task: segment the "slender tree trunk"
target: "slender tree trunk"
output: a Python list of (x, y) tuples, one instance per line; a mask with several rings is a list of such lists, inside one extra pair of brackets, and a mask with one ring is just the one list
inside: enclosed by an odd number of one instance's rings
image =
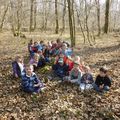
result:
[(98, 0), (94, 0), (96, 1), (97, 9), (97, 19), (98, 31), (98, 35), (99, 37), (101, 33), (100, 20), (100, 1)]
[(73, 44), (75, 47), (75, 38), (76, 34), (75, 29), (76, 28), (75, 25), (75, 21), (74, 8), (74, 0), (72, 0), (72, 9), (73, 21), (73, 32), (74, 36), (73, 34), (74, 39)]
[(0, 26), (0, 27), (1, 32), (4, 24), (6, 13), (7, 13), (9, 4), (8, 4), (4, 12)]
[(64, 5), (63, 12), (62, 21), (63, 25), (62, 30), (64, 33), (65, 27), (65, 20), (66, 8), (66, 0), (64, 0)]
[(32, 32), (33, 28), (33, 10), (34, 4), (33, 6), (34, 0), (31, 0), (30, 13), (30, 22), (29, 31)]
[(67, 0), (68, 4), (68, 8), (69, 20), (70, 33), (71, 43), (72, 47), (75, 46), (75, 24), (74, 15), (73, 4), (73, 0)]
[(82, 25), (80, 18), (79, 12), (78, 11), (76, 6), (77, 17), (78, 19), (78, 23), (80, 26), (81, 31), (84, 39), (84, 45), (86, 41), (86, 39)]
[(21, 24), (20, 23), (20, 19), (19, 10), (17, 10), (17, 33), (19, 37), (20, 32), (20, 28)]
[(36, 22), (37, 10), (37, 5), (36, 0), (35, 0), (34, 5), (34, 31), (36, 28)]
[(85, 0), (85, 22), (87, 34), (87, 38), (90, 45), (92, 45), (90, 39), (90, 33), (88, 25), (88, 14), (87, 1)]
[(58, 1), (59, 0), (55, 0), (55, 9), (56, 21), (56, 25), (55, 32), (57, 35), (59, 31), (59, 27), (58, 14), (58, 3), (57, 5)]
[(109, 21), (109, 10), (110, 4), (110, 0), (106, 0), (106, 8), (105, 15), (105, 19), (104, 32), (105, 33), (107, 34), (108, 33)]

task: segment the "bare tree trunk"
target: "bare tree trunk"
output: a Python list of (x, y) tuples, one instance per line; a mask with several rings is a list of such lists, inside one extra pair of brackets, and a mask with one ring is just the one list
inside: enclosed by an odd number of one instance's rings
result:
[(14, 22), (15, 16), (14, 12), (15, 12), (13, 8), (14, 8), (13, 5), (14, 7), (13, 2), (14, 1), (10, 1), (10, 3), (11, 13), (12, 13), (10, 17), (11, 29), (12, 32), (14, 36), (15, 34), (15, 27)]
[(69, 17), (69, 21), (70, 33), (71, 43), (72, 47), (75, 46), (75, 24), (74, 15), (73, 4), (73, 0), (72, 1), (71, 3), (71, 0), (67, 0), (68, 4), (68, 9)]
[(22, 5), (22, 1), (20, 0), (18, 2), (17, 15), (17, 33), (18, 37), (20, 34), (21, 22), (20, 18), (21, 16), (20, 12), (21, 14)]
[(30, 13), (30, 22), (29, 31), (32, 32), (33, 28), (33, 10), (34, 4), (33, 6), (34, 0), (31, 0)]
[(7, 13), (9, 4), (8, 4), (4, 12), (0, 26), (0, 27), (1, 32), (3, 27), (6, 14)]
[(58, 16), (58, 5), (57, 4), (58, 2), (59, 1), (55, 0), (55, 9), (56, 21), (56, 25), (55, 32), (57, 35), (59, 31), (59, 27)]
[(21, 27), (20, 22), (19, 10), (17, 10), (17, 33), (19, 37), (20, 31), (20, 25)]
[(36, 22), (37, 10), (37, 5), (36, 0), (34, 2), (34, 31), (36, 28)]
[(86, 39), (82, 25), (80, 18), (80, 16), (78, 10), (76, 9), (78, 21), (78, 23), (80, 26), (81, 31), (84, 39), (84, 45), (86, 41)]
[(109, 10), (110, 4), (110, 0), (106, 0), (106, 8), (105, 15), (105, 19), (104, 32), (105, 33), (107, 34), (108, 33), (109, 21)]
[(62, 20), (63, 26), (62, 30), (64, 33), (65, 27), (65, 20), (66, 8), (66, 0), (64, 0), (64, 4), (63, 13)]
[(75, 38), (76, 34), (75, 29), (75, 21), (74, 8), (74, 0), (72, 0), (72, 9), (73, 21), (73, 32), (74, 36), (73, 34), (74, 39), (73, 44), (75, 47)]
[(87, 5), (87, 1), (85, 0), (85, 22), (87, 33), (87, 38), (90, 45), (92, 45), (90, 41), (90, 34), (88, 24), (88, 12)]
[(100, 1), (99, 0), (95, 0), (97, 7), (97, 19), (98, 31), (98, 35), (99, 37), (101, 33), (100, 22)]

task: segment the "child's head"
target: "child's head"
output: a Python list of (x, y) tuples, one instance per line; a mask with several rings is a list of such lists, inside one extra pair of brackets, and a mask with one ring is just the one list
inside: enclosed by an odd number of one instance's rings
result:
[(101, 77), (105, 77), (107, 73), (107, 69), (106, 69), (103, 67), (102, 67), (98, 70), (100, 71), (100, 75)]
[(39, 60), (39, 54), (35, 53), (34, 56), (34, 60), (37, 61)]
[(21, 56), (17, 56), (16, 59), (16, 61), (22, 63), (23, 61), (23, 57)]
[(61, 39), (58, 38), (56, 41), (57, 43), (61, 43)]
[(34, 42), (34, 46), (37, 46), (38, 44), (38, 42)]
[(49, 41), (48, 44), (49, 47), (53, 46), (52, 45), (51, 41)]
[(79, 56), (75, 56), (74, 59), (74, 61), (79, 61), (80, 64), (80, 57)]
[(77, 61), (75, 61), (74, 64), (74, 68), (79, 68), (80, 63)]
[(40, 43), (42, 46), (44, 43), (44, 41), (41, 40)]
[(29, 64), (25, 66), (25, 70), (27, 75), (31, 76), (31, 75), (33, 71), (33, 69), (31, 65)]
[(63, 43), (62, 48), (64, 50), (68, 49), (67, 48), (67, 44), (65, 43)]
[(53, 41), (51, 41), (52, 46), (55, 42)]
[(58, 61), (58, 62), (62, 67), (64, 64), (64, 62), (63, 58), (60, 58)]
[(34, 42), (32, 38), (30, 41), (30, 44), (34, 44)]
[(89, 66), (85, 66), (84, 69), (85, 73), (89, 73), (90, 71), (90, 67)]
[(39, 55), (39, 56), (43, 54), (42, 50), (38, 50), (37, 54)]
[(64, 58), (64, 54), (62, 53), (60, 53), (59, 56), (60, 58)]

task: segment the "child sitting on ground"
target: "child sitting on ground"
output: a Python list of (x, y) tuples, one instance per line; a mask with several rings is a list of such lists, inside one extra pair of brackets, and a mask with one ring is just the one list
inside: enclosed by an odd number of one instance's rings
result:
[(67, 57), (62, 53), (61, 53), (55, 57), (55, 61), (54, 64), (58, 63), (58, 61), (61, 57), (66, 64)]
[(40, 81), (36, 75), (32, 70), (30, 65), (26, 65), (25, 69), (25, 73), (22, 77), (21, 86), (23, 90), (24, 91), (30, 93), (37, 93), (42, 90), (43, 90), (44, 86), (42, 82)]
[(81, 69), (82, 74), (84, 74), (85, 63), (84, 65), (84, 63), (79, 56), (75, 56), (74, 61), (79, 61), (80, 64), (79, 65), (80, 71)]
[(34, 40), (33, 42), (32, 38), (28, 44), (28, 50), (30, 54), (30, 57), (33, 57), (34, 53), (32, 49), (34, 46)]
[(35, 54), (36, 52), (37, 54), (38, 50), (42, 50), (42, 48), (38, 42), (34, 42), (34, 47), (33, 45), (32, 50)]
[(43, 54), (45, 58), (46, 63), (47, 62), (50, 62), (50, 58), (51, 60), (50, 55), (51, 57), (50, 52), (50, 46), (45, 46), (43, 50)]
[(20, 77), (21, 77), (22, 73), (24, 72), (24, 68), (23, 57), (21, 56), (17, 56), (15, 61), (13, 62), (12, 63), (13, 72), (13, 76), (17, 78)]
[(95, 81), (94, 88), (97, 92), (100, 92), (109, 91), (109, 90), (111, 86), (111, 80), (107, 75), (107, 70), (103, 67), (101, 68), (100, 68), (99, 72), (100, 70), (100, 72), (98, 76), (97, 76)]
[(92, 74), (91, 74), (89, 66), (87, 66), (84, 68), (85, 72), (82, 77), (81, 79), (80, 86), (80, 90), (82, 91), (90, 89), (94, 88), (93, 87), (93, 83), (94, 83)]
[(72, 70), (70, 71), (70, 75), (63, 78), (63, 81), (66, 81), (77, 84), (78, 84), (79, 86), (82, 75), (81, 71), (79, 67), (80, 64), (79, 61), (75, 61), (74, 64), (74, 66)]
[(38, 50), (38, 52), (37, 52), (39, 56), (38, 68), (39, 67), (44, 67), (46, 65), (46, 61), (44, 56), (42, 50)]
[(68, 73), (68, 65), (66, 64), (65, 63), (63, 59), (64, 58), (60, 58), (58, 61), (58, 63), (54, 64), (52, 67), (53, 70), (55, 74), (56, 75), (61, 78), (63, 79), (63, 77), (65, 77)]
[(32, 59), (31, 57), (29, 64), (33, 66), (33, 70), (36, 70), (38, 67), (39, 58), (39, 54), (35, 53), (33, 57)]

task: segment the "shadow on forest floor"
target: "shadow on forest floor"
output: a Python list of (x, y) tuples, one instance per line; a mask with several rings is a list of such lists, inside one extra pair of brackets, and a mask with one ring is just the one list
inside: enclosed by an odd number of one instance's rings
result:
[[(80, 54), (84, 56), (84, 55), (87, 56), (85, 55), (89, 56), (97, 53), (104, 53), (113, 52), (119, 49), (120, 49), (120, 44), (117, 44), (117, 45), (105, 47), (96, 47), (98, 48), (90, 47), (84, 48), (84, 49), (80, 51)], [(78, 54), (78, 51), (75, 53)]]

